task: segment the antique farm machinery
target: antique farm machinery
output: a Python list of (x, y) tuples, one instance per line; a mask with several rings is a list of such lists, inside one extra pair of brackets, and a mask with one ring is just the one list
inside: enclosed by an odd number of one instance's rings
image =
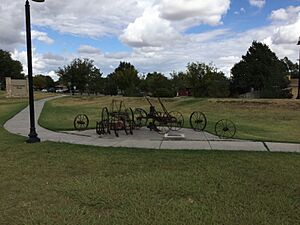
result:
[[(146, 126), (150, 129), (161, 133), (165, 133), (170, 131), (175, 131), (179, 130), (183, 127), (184, 123), (184, 119), (183, 115), (179, 112), (175, 111), (168, 111), (165, 106), (162, 102), (160, 98), (157, 99), (161, 107), (162, 111), (157, 111), (154, 105), (153, 105), (148, 97), (144, 97), (148, 102), (150, 106), (149, 108), (149, 112), (141, 108), (135, 108), (134, 113), (134, 127), (138, 128)], [(215, 132), (217, 136), (224, 138), (231, 138), (235, 135), (236, 131), (236, 127), (232, 121), (225, 119), (223, 119), (218, 121), (215, 125)], [(194, 130), (199, 132), (205, 130), (207, 123), (207, 119), (204, 113), (199, 111), (195, 111), (190, 114), (189, 121), (190, 127)]]
[(130, 108), (126, 108), (124, 103), (125, 102), (116, 100), (112, 100), (112, 102), (109, 109), (106, 107), (102, 108), (101, 114), (101, 118), (96, 124), (96, 130), (97, 134), (101, 135), (106, 134), (110, 134), (112, 130), (117, 137), (119, 136), (119, 131), (124, 130), (127, 136), (129, 134), (133, 134), (134, 123), (134, 119), (133, 110)]
[[(157, 98), (161, 111), (158, 111), (157, 109), (148, 97), (145, 98), (149, 104), (149, 111), (147, 111), (142, 108), (135, 108), (133, 111), (132, 108), (127, 108), (122, 100), (112, 100), (110, 107), (103, 107), (100, 113), (100, 118), (96, 123), (96, 133), (100, 135), (111, 134), (112, 132), (118, 137), (120, 131), (124, 131), (126, 135), (130, 134), (132, 135), (134, 129), (138, 129), (142, 127), (146, 127), (152, 130), (163, 134), (172, 131), (179, 131), (184, 125), (184, 118), (181, 112), (175, 111), (168, 111), (160, 98)], [(215, 124), (214, 129), (216, 135), (222, 138), (232, 138), (236, 132), (236, 127), (234, 123), (227, 119), (221, 119)], [(207, 119), (205, 114), (200, 111), (195, 111), (190, 114), (189, 121), (190, 127), (195, 131), (199, 132), (204, 131), (207, 125)], [(89, 123), (89, 119), (86, 114), (78, 114), (75, 118), (73, 123), (76, 130), (84, 130), (88, 128)]]
[(162, 102), (160, 98), (157, 99), (160, 104), (162, 111), (157, 111), (155, 107), (151, 102), (149, 98), (145, 97), (145, 98), (148, 102), (150, 106), (149, 108), (149, 112), (141, 108), (136, 108), (134, 111), (134, 122), (136, 128), (139, 128), (143, 126), (147, 126), (150, 130), (153, 130), (162, 133), (166, 133), (170, 130), (176, 131), (181, 129), (182, 128), (184, 123), (184, 119), (181, 113), (176, 111), (168, 111)]

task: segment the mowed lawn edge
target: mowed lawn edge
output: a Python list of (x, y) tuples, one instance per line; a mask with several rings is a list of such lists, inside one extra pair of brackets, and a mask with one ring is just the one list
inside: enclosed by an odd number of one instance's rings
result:
[[(185, 121), (184, 126), (189, 128), (189, 116), (194, 111), (200, 111), (205, 113), (208, 121), (206, 131), (213, 134), (215, 133), (214, 127), (217, 121), (221, 119), (229, 119), (234, 122), (237, 128), (237, 132), (235, 138), (246, 140), (278, 142), (295, 143), (300, 143), (300, 133), (298, 132), (300, 125), (300, 102), (293, 100), (272, 100), (262, 99), (256, 100), (232, 99), (171, 98), (173, 99), (163, 99), (163, 101), (169, 111), (178, 111), (182, 113)], [(90, 120), (89, 128), (94, 129), (97, 121), (101, 119), (101, 110), (104, 106), (110, 108), (111, 99), (124, 100), (126, 106), (134, 108), (139, 107), (143, 108), (148, 112), (149, 106), (146, 100), (142, 98), (102, 97), (75, 96), (77, 97), (68, 97), (47, 102), (42, 112), (39, 122), (43, 127), (56, 131), (70, 130), (74, 130), (73, 121), (76, 115), (82, 113), (87, 115)], [(158, 111), (162, 111), (156, 99), (151, 99)]]

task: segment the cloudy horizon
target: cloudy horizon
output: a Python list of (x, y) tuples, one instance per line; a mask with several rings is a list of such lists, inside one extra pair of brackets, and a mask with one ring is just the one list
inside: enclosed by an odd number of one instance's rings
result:
[[(156, 71), (167, 75), (173, 71), (184, 71), (188, 62), (197, 62), (212, 63), (229, 76), (231, 67), (240, 60), (254, 40), (266, 43), (276, 53), (279, 58), (286, 56), (293, 62), (297, 61), (299, 49), (296, 44), (300, 35), (300, 0), (288, 0), (284, 1), (276, 0), (212, 0), (208, 1), (192, 0), (117, 0), (113, 1), (103, 0), (75, 1), (67, 0), (63, 1), (47, 0), (43, 3), (31, 2), (31, 14), (33, 50), (33, 64), (34, 74), (45, 74), (57, 79), (55, 72), (58, 68), (68, 64), (75, 58), (89, 58), (94, 60), (96, 66), (106, 75), (114, 70), (122, 60), (132, 63), (141, 74)], [(0, 49), (10, 51), (14, 59), (20, 60), (27, 74), (26, 57), (24, 9), (24, 0), (3, 0), (0, 9)]]

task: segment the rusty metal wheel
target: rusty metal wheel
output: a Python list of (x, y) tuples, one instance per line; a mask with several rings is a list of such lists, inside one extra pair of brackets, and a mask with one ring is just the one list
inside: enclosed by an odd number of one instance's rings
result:
[(109, 118), (109, 114), (108, 109), (109, 108), (105, 107), (102, 109), (101, 116), (101, 120), (103, 121), (107, 120), (108, 122)]
[(134, 127), (138, 129), (142, 127), (147, 125), (148, 120), (147, 116), (147, 112), (144, 109), (140, 108), (135, 108), (134, 112), (133, 110), (134, 118)]
[(203, 131), (205, 128), (207, 124), (207, 120), (205, 114), (199, 111), (194, 111), (190, 116), (190, 125), (193, 130), (198, 131)]
[(88, 115), (82, 114), (78, 114), (75, 118), (73, 122), (74, 128), (77, 130), (81, 130), (79, 131), (83, 130), (87, 129), (87, 128), (89, 124), (89, 120), (87, 116)]
[(134, 113), (132, 109), (133, 108), (128, 108), (125, 111), (125, 113), (126, 127), (127, 125), (126, 129), (130, 131), (129, 132), (132, 136), (133, 132), (134, 127), (135, 129), (134, 118)]
[(104, 131), (105, 135), (106, 133), (110, 134), (110, 116), (108, 110), (107, 106), (106, 108), (105, 106), (102, 110), (101, 115), (101, 120), (103, 123)]
[(234, 123), (230, 120), (226, 119), (222, 119), (217, 122), (215, 126), (215, 131), (216, 135), (222, 138), (231, 138), (235, 135), (236, 131), (236, 127)]
[(172, 131), (176, 131), (180, 130), (183, 126), (184, 124), (184, 120), (183, 115), (179, 112), (175, 111), (171, 111), (168, 116), (170, 117), (169, 126)]
[(121, 125), (120, 122), (115, 120), (113, 122), (113, 118), (110, 127), (111, 125), (111, 127), (114, 131), (116, 137), (119, 137), (118, 130), (119, 130)]
[(99, 135), (105, 134), (104, 127), (104, 122), (102, 121), (97, 121), (96, 126), (96, 133)]
[(159, 117), (153, 120), (153, 124), (154, 130), (162, 134), (164, 134), (168, 132), (169, 132), (170, 128), (169, 124), (168, 123), (168, 118), (166, 117)]

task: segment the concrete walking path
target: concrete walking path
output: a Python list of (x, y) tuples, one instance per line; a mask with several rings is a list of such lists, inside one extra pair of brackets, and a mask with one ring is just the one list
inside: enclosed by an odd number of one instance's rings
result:
[[(109, 147), (147, 148), (148, 149), (178, 149), (201, 150), (229, 150), (252, 151), (290, 152), (300, 152), (300, 144), (281, 143), (269, 142), (259, 142), (233, 139), (229, 140), (224, 140), (206, 132), (196, 132), (190, 129), (181, 129), (179, 133), (186, 135), (184, 140), (171, 140), (155, 132), (145, 128), (138, 130), (134, 130), (134, 135), (127, 135), (122, 131), (119, 132), (120, 136), (117, 138), (114, 134), (102, 136), (97, 135), (94, 129), (92, 130), (80, 131), (56, 132), (48, 130), (40, 126), (37, 122), (43, 108), (45, 102), (63, 96), (57, 96), (37, 101), (35, 103), (36, 130), (41, 141), (49, 141), (96, 146)], [(9, 132), (27, 137), (29, 132), (29, 107), (27, 107), (5, 123), (4, 128), (9, 131)]]

